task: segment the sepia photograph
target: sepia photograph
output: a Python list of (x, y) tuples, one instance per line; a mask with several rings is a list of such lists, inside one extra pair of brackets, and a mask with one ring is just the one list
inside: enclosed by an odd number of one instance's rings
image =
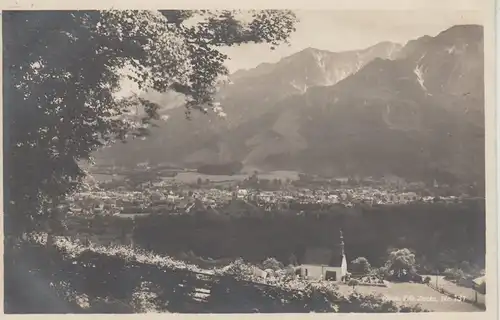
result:
[[(486, 249), (496, 251), (496, 245), (486, 245), (487, 207), (487, 159), (486, 112), (485, 57), (485, 12), (452, 8), (435, 10), (337, 9), (176, 9), (168, 7), (154, 10), (2, 10), (3, 81), (3, 272), (3, 305), (5, 314), (254, 314), (479, 312), (478, 317), (497, 305), (486, 305)], [(496, 290), (496, 270), (488, 269), (489, 286)]]

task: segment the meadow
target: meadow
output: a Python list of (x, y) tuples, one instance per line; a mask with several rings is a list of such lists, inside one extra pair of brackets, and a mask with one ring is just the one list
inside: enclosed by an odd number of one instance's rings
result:
[(353, 291), (353, 288), (346, 285), (339, 286), (339, 291), (347, 295), (355, 291), (361, 294), (367, 295), (372, 294), (382, 294), (385, 298), (393, 301), (398, 304), (411, 303), (418, 303), (425, 309), (435, 312), (475, 312), (482, 311), (481, 309), (469, 303), (455, 299), (450, 298), (447, 296), (438, 292), (425, 284), (413, 283), (388, 283), (388, 287), (357, 286)]
[[(180, 172), (174, 177), (164, 179), (172, 179), (179, 182), (186, 183), (196, 183), (200, 177), (204, 182), (207, 179), (213, 182), (241, 181), (248, 178), (252, 173), (252, 172), (233, 175), (211, 175), (203, 174), (195, 172), (188, 171), (186, 172)], [(259, 178), (268, 180), (279, 179), (284, 180), (288, 179), (293, 180), (298, 180), (298, 173), (294, 171), (273, 171), (269, 172), (259, 173)]]

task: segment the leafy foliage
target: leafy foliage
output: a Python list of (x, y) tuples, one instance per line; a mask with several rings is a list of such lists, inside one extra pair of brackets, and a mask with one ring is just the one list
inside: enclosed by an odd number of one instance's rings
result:
[(373, 268), (370, 273), (372, 275), (380, 279), (384, 279), (388, 277), (389, 274), (387, 266), (383, 266), (379, 268)]
[(445, 279), (453, 281), (458, 281), (465, 278), (465, 274), (464, 271), (458, 268), (449, 268), (445, 270), (443, 274), (444, 274)]
[(371, 266), (367, 259), (363, 257), (359, 257), (352, 261), (351, 261), (350, 265), (351, 271), (357, 273), (368, 274), (371, 270)]
[(410, 279), (411, 275), (416, 274), (416, 265), (415, 254), (405, 247), (404, 249), (397, 249), (391, 252), (390, 252), (388, 260), (386, 265), (389, 273), (393, 275), (394, 278), (403, 280), (404, 279)]
[(81, 160), (91, 160), (90, 154), (97, 149), (113, 142), (146, 135), (157, 119), (159, 106), (136, 96), (119, 97), (123, 77), (127, 77), (141, 89), (153, 89), (160, 92), (172, 90), (185, 96), (187, 112), (193, 109), (205, 111), (214, 106), (213, 95), (220, 80), (228, 73), (223, 63), (228, 57), (219, 51), (220, 47), (251, 42), (277, 44), (284, 42), (294, 30), (295, 16), (290, 11), (269, 10), (247, 12), (248, 22), (236, 18), (239, 13), (234, 11), (109, 11), (11, 11), (3, 13), (5, 84), (5, 112), (7, 135), (5, 154), (8, 191), (6, 214), (6, 232), (14, 235), (35, 229), (54, 229), (58, 220), (54, 208), (60, 199), (80, 186), (86, 173), (80, 166)]
[(265, 269), (270, 269), (275, 271), (283, 269), (284, 267), (283, 263), (279, 262), (276, 258), (268, 258), (262, 263), (262, 267)]
[[(215, 270), (211, 273), (180, 261), (125, 247), (86, 246), (57, 236), (53, 250), (48, 251), (45, 245), (46, 235), (34, 235), (31, 244), (26, 249), (42, 268), (31, 268), (36, 275), (50, 280), (62, 299), (73, 302), (80, 306), (70, 312), (83, 313), (124, 313), (152, 311), (237, 313), (256, 312), (404, 312), (402, 308), (380, 296), (366, 296), (355, 293), (345, 296), (339, 293), (335, 284), (328, 282), (312, 283), (290, 279), (276, 279), (268, 281), (256, 281), (251, 274), (252, 266), (239, 259), (226, 268)], [(208, 300), (200, 305), (192, 302), (196, 289), (203, 286), (211, 288)], [(16, 259), (9, 259), (9, 268), (17, 266), (11, 264)], [(417, 310), (415, 306), (411, 306), (410, 310)]]

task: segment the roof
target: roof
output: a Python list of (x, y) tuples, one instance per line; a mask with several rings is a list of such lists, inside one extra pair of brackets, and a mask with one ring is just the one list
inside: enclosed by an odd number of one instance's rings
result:
[(303, 264), (322, 265), (337, 266), (341, 266), (342, 262), (342, 257), (341, 253), (340, 248), (330, 249), (332, 248), (325, 248), (318, 247), (314, 248), (307, 248), (302, 261)]
[(474, 284), (478, 286), (485, 282), (485, 276), (483, 276), (473, 279)]

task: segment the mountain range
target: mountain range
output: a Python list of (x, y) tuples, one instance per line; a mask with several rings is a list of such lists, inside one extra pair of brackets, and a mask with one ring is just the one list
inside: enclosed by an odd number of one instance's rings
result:
[[(402, 45), (389, 42), (383, 42), (363, 50), (340, 52), (332, 52), (310, 48), (303, 50), (274, 63), (264, 63), (253, 69), (237, 71), (229, 77), (229, 84), (220, 88), (217, 98), (226, 115), (193, 113), (191, 120), (186, 120), (183, 106), (178, 103), (165, 111), (169, 119), (153, 130), (151, 137), (145, 140), (133, 140), (126, 144), (117, 144), (95, 153), (96, 163), (111, 163), (124, 166), (134, 166), (139, 162), (160, 163), (173, 163), (189, 167), (204, 164), (213, 164), (237, 161), (249, 167), (265, 170), (294, 170), (311, 173), (339, 176), (353, 175), (378, 177), (386, 175), (394, 175), (416, 181), (433, 180), (484, 184), (484, 85), (483, 28), (477, 25), (459, 25), (450, 28), (433, 37), (424, 36)], [(166, 96), (160, 102), (166, 106), (174, 100)]]

